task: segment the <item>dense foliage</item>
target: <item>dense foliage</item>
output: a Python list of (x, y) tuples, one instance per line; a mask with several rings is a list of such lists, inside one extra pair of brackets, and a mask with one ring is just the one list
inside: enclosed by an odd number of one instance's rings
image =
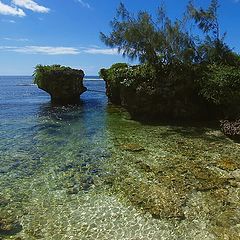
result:
[(199, 94), (203, 96), (207, 101), (212, 103), (219, 107), (223, 113), (224, 117), (230, 118), (234, 118), (235, 116), (240, 117), (240, 68), (232, 66), (224, 65), (223, 64), (219, 65), (213, 64), (215, 65), (208, 65), (202, 76), (198, 82), (199, 86)]
[(61, 76), (62, 79), (63, 77), (65, 81), (69, 79), (70, 80), (74, 78), (83, 78), (84, 74), (82, 70), (72, 69), (72, 68), (59, 65), (37, 65), (35, 68), (34, 75), (33, 73), (34, 78), (34, 82), (35, 84), (39, 84), (42, 82), (51, 80), (55, 80), (59, 78)]
[[(218, 17), (218, 11), (219, 5), (217, 0), (211, 0), (210, 5), (205, 9), (195, 7), (191, 0), (188, 5), (183, 17), (174, 21), (167, 17), (164, 7), (160, 7), (155, 18), (145, 11), (139, 12), (136, 16), (128, 12), (124, 5), (120, 5), (116, 16), (111, 23), (112, 31), (109, 35), (101, 34), (101, 39), (107, 46), (117, 47), (120, 53), (131, 59), (139, 59), (141, 66), (127, 66), (123, 64), (115, 64), (110, 69), (101, 70), (101, 76), (106, 80), (107, 88), (107, 93), (111, 101), (125, 106), (133, 113), (136, 109), (141, 114), (157, 112), (163, 117), (189, 117), (195, 113), (211, 115), (215, 114), (217, 117), (234, 118), (240, 117), (240, 110), (238, 106), (240, 101), (240, 58), (238, 54), (234, 53), (224, 41), (225, 33), (221, 35)], [(153, 109), (150, 104), (155, 105)]]
[[(132, 59), (138, 58), (141, 63), (158, 64), (170, 64), (174, 62), (189, 63), (214, 62), (218, 61), (225, 62), (235, 57), (230, 48), (224, 42), (225, 34), (221, 35), (218, 19), (218, 9), (219, 5), (217, 0), (212, 0), (207, 9), (200, 8), (196, 8), (191, 1), (188, 5), (186, 11), (181, 19), (177, 19), (173, 21), (168, 17), (163, 6), (158, 9), (156, 17), (151, 16), (148, 12), (144, 11), (139, 12), (136, 16), (128, 12), (124, 5), (121, 3), (117, 11), (117, 15), (111, 22), (112, 32), (108, 35), (101, 33), (100, 37), (105, 44), (111, 47), (117, 47), (119, 51), (124, 55)], [(196, 31), (191, 31), (198, 28), (202, 32), (196, 36)]]
[(192, 48), (191, 49), (192, 44), (187, 32), (182, 30), (183, 28), (183, 23), (179, 20), (172, 22), (166, 15), (163, 7), (159, 9), (156, 22), (154, 21), (151, 15), (144, 11), (139, 12), (136, 17), (128, 12), (124, 5), (121, 3), (118, 9), (116, 18), (111, 23), (112, 33), (108, 36), (103, 33), (100, 36), (103, 42), (108, 46), (113, 47), (117, 47), (119, 51), (129, 58), (134, 59), (138, 58), (141, 63), (157, 64), (161, 62), (171, 62), (176, 59), (186, 60), (193, 57)]
[[(149, 64), (143, 64), (135, 66), (128, 66), (124, 64), (117, 64), (119, 65), (114, 65), (109, 69), (102, 69), (100, 72), (101, 77), (106, 81), (107, 94), (111, 102), (116, 104), (120, 104), (127, 108), (133, 117), (145, 119), (154, 119), (158, 118), (167, 119), (194, 119), (206, 117), (208, 113), (208, 105), (212, 104), (205, 102), (203, 98), (198, 95), (198, 85), (191, 79), (199, 78), (198, 75), (200, 75), (199, 69), (195, 66), (178, 64), (166, 65), (161, 68), (157, 68)], [(174, 74), (178, 71), (178, 75)]]

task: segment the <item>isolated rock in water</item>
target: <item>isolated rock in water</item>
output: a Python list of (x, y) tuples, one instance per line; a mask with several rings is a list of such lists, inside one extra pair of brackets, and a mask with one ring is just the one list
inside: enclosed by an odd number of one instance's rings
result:
[(84, 72), (81, 70), (73, 69), (59, 65), (45, 66), (37, 65), (35, 69), (34, 76), (34, 83), (38, 85), (39, 88), (45, 91), (51, 95), (51, 100), (56, 103), (63, 104), (67, 104), (78, 103), (80, 95), (87, 90), (83, 85)]

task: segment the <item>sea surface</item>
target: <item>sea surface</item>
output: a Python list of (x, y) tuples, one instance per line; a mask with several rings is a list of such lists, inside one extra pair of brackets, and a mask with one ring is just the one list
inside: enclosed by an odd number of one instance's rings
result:
[(13, 77), (0, 77), (0, 239), (31, 240), (39, 239), (52, 240), (163, 240), (194, 240), (223, 239), (236, 240), (240, 239), (240, 145), (225, 137), (216, 126), (206, 123), (197, 123), (193, 125), (144, 124), (134, 121), (124, 109), (109, 104), (105, 92), (105, 83), (97, 77), (87, 77), (83, 83), (89, 90), (82, 95), (80, 104), (75, 106), (55, 106), (51, 104), (49, 96), (34, 85), (31, 77)]

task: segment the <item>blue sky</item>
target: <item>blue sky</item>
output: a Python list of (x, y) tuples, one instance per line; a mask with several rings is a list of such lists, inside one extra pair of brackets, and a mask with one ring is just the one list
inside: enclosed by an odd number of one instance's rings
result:
[[(110, 32), (109, 22), (114, 16), (120, 0), (0, 0), (0, 75), (31, 75), (36, 64), (61, 64), (77, 68), (82, 68), (88, 76), (97, 74), (100, 68), (107, 67), (116, 62), (128, 62), (128, 59), (123, 58), (114, 50), (108, 49), (99, 39), (99, 31), (106, 33)], [(220, 19), (222, 31), (227, 31), (227, 36), (226, 41), (235, 51), (240, 52), (240, 1), (236, 0), (220, 0)], [(121, 0), (131, 12), (136, 12), (140, 10), (146, 10), (153, 14), (162, 1), (158, 0)], [(180, 16), (189, 0), (164, 0), (169, 14), (172, 18)], [(206, 0), (196, 0), (197, 5), (205, 5), (210, 1)]]

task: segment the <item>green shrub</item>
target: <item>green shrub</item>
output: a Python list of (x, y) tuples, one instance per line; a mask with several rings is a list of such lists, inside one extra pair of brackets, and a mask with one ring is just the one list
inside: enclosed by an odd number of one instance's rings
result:
[(82, 70), (72, 69), (72, 68), (59, 65), (37, 65), (35, 68), (34, 75), (33, 73), (34, 80), (33, 78), (34, 83), (38, 85), (42, 85), (44, 82), (49, 81), (57, 80), (58, 79), (66, 81), (76, 78), (83, 78), (84, 76), (84, 74)]
[(171, 96), (178, 93), (178, 91), (181, 91), (180, 95), (181, 94), (187, 93), (186, 89), (190, 88), (193, 89), (194, 87), (194, 79), (198, 77), (198, 73), (199, 69), (193, 65), (179, 64), (163, 65), (159, 65), (158, 67), (148, 64), (144, 64), (133, 66), (129, 66), (125, 64), (114, 64), (111, 68), (107, 69), (103, 69), (100, 71), (100, 75), (107, 83), (109, 87), (114, 87), (120, 89), (120, 87), (131, 88), (135, 89), (137, 91), (144, 87), (149, 90), (150, 96), (153, 92), (157, 92), (162, 94), (162, 96)]
[(199, 94), (205, 98), (209, 102), (217, 106), (223, 112), (226, 117), (236, 117), (240, 115), (240, 68), (226, 65), (209, 65), (204, 73), (202, 79), (198, 82), (200, 89)]
[(124, 63), (117, 63), (113, 65), (108, 69), (101, 69), (99, 73), (100, 77), (104, 79), (106, 83), (106, 91), (107, 95), (112, 103), (119, 104), (121, 103), (120, 94), (120, 82), (124, 80), (126, 76), (126, 74), (128, 70), (128, 65)]
[(148, 64), (143, 64), (134, 66), (118, 65), (114, 65), (109, 69), (101, 70), (101, 75), (106, 82), (107, 90), (107, 95), (112, 103), (119, 104), (127, 108), (131, 114), (141, 116), (145, 115), (151, 118), (191, 118), (191, 116), (196, 115), (196, 112), (200, 111), (198, 106), (202, 104), (202, 97), (198, 95), (195, 79), (201, 76), (199, 73), (201, 69), (197, 66), (178, 63), (155, 66)]

